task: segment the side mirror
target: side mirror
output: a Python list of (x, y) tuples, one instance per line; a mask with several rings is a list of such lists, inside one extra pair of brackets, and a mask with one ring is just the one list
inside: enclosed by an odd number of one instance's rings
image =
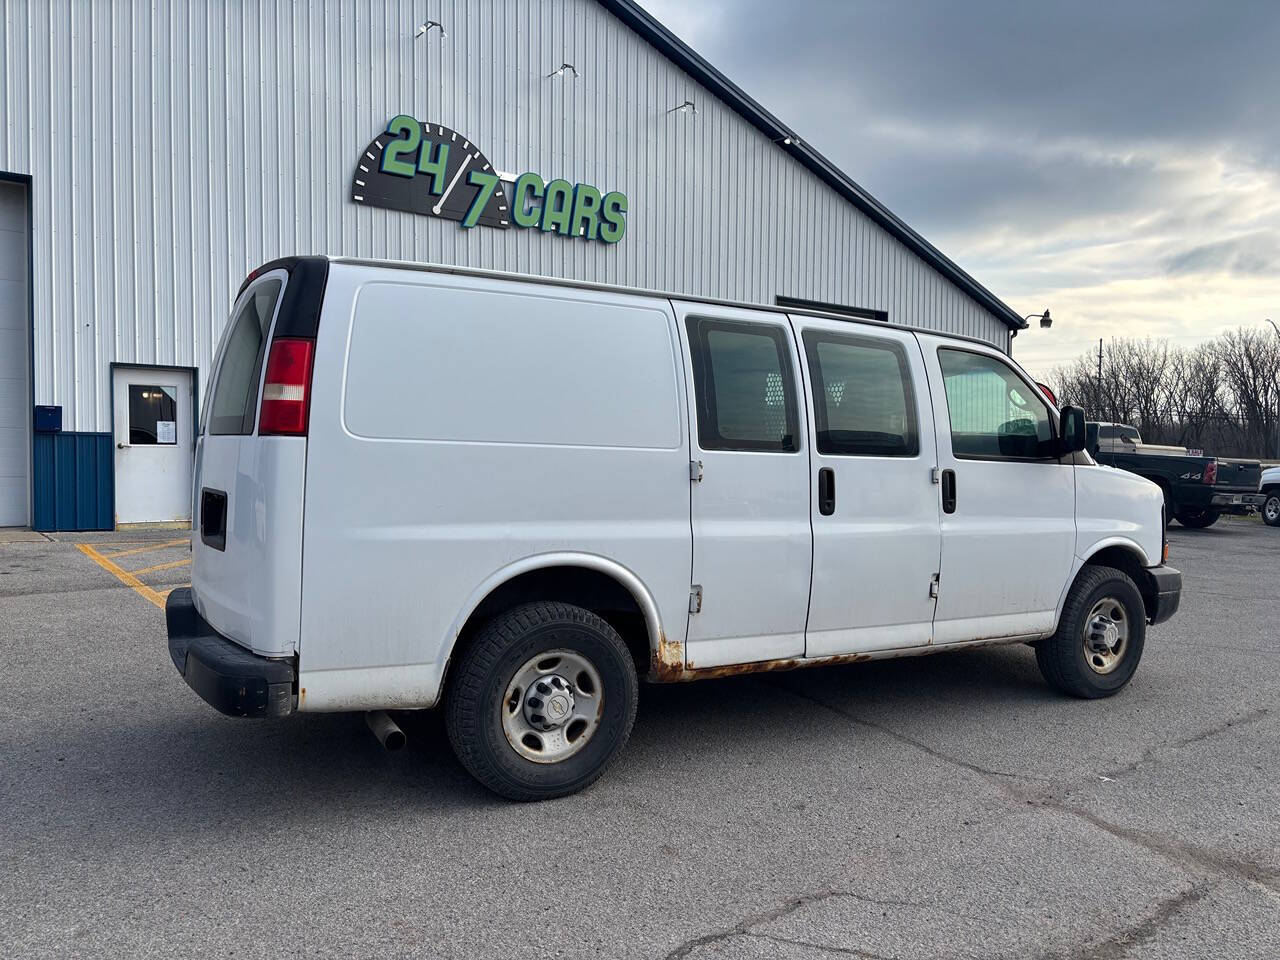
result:
[(1059, 436), (1059, 444), (1063, 455), (1077, 452), (1085, 449), (1087, 442), (1087, 433), (1085, 413), (1081, 408), (1073, 406), (1064, 406), (1060, 413)]

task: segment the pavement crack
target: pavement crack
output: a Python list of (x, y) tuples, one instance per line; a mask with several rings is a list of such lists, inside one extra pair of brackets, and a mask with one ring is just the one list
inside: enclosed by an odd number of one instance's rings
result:
[(840, 947), (793, 939), (767, 934), (748, 932), (746, 936), (786, 945), (797, 946), (834, 954), (862, 958), (866, 960), (897, 960), (897, 958), (855, 948)]
[(1178, 750), (1199, 742), (1213, 738), (1231, 729), (1257, 723), (1267, 718), (1272, 711), (1268, 708), (1258, 708), (1245, 713), (1237, 715), (1208, 729), (1167, 744), (1150, 747), (1136, 760), (1114, 770), (1108, 771), (1103, 775), (1111, 779), (1120, 779), (1155, 761), (1161, 753)]
[(1271, 893), (1279, 893), (1280, 872), (1243, 861), (1198, 846), (1111, 823), (1088, 810), (1052, 799), (1041, 799), (1037, 805), (1080, 819), (1118, 839), (1143, 848), (1185, 870), (1195, 873), (1208, 873), (1221, 877), (1229, 877), (1255, 885)]
[(1185, 891), (1158, 903), (1155, 910), (1137, 925), (1118, 931), (1107, 938), (1090, 946), (1075, 945), (1064, 952), (1055, 952), (1042, 955), (1042, 960), (1120, 960), (1136, 947), (1149, 942), (1168, 924), (1183, 912), (1206, 898), (1216, 881), (1208, 879), (1202, 879)]
[(1006, 793), (1010, 793), (1017, 799), (1025, 799), (1024, 795), (1010, 786), (1006, 780), (1015, 780), (1053, 785), (1054, 780), (1023, 773), (988, 768), (950, 755), (926, 743), (895, 730), (887, 726), (858, 716), (836, 705), (798, 689), (786, 683), (775, 681), (775, 685), (797, 697), (806, 700), (831, 712), (854, 724), (878, 731), (946, 763), (963, 768), (984, 778)]
[[(679, 960), (700, 947), (729, 940), (735, 937), (752, 936), (782, 940), (772, 935), (754, 933), (753, 928), (786, 917), (805, 907), (834, 899), (850, 899), (873, 906), (909, 908), (947, 912), (932, 904), (904, 900), (868, 897), (850, 891), (827, 889), (800, 895), (789, 899), (779, 906), (747, 917), (730, 927), (708, 933), (685, 941), (666, 955), (666, 960)], [(872, 960), (888, 960), (866, 952), (858, 953), (846, 948), (828, 947), (816, 944), (793, 941), (798, 945), (868, 957)]]
[[(922, 742), (877, 723), (857, 716), (835, 705), (783, 683), (776, 683), (780, 688), (836, 714), (857, 725), (876, 730), (942, 761), (972, 772), (984, 778), (1012, 800), (1079, 819), (1120, 840), (1140, 847), (1194, 874), (1210, 873), (1220, 877), (1231, 877), (1256, 886), (1271, 894), (1279, 893), (1280, 872), (1176, 840), (1117, 825), (1103, 819), (1090, 810), (1068, 803), (1054, 795), (1057, 784), (1050, 779), (989, 769), (948, 755)], [(1230, 728), (1260, 721), (1271, 713), (1268, 708), (1259, 708), (1231, 719), (1210, 729), (1192, 735), (1171, 746), (1175, 748), (1208, 739)], [(1008, 779), (1050, 784), (1049, 791), (1029, 791)]]

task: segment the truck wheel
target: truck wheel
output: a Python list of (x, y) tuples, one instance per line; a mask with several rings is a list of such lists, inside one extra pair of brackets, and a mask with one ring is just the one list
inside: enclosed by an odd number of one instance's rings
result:
[(1187, 507), (1182, 509), (1177, 515), (1177, 519), (1185, 527), (1193, 529), (1201, 529), (1210, 527), (1220, 518), (1221, 513), (1212, 509)]
[(1100, 566), (1086, 566), (1073, 585), (1066, 601), (1056, 633), (1036, 644), (1037, 662), (1046, 681), (1058, 691), (1077, 697), (1094, 699), (1113, 695), (1128, 683), (1140, 661), (1145, 639), (1146, 616), (1142, 597), (1133, 581), (1121, 570)]
[(558, 602), (537, 602), (516, 607), (486, 624), (463, 653), (446, 690), (446, 724), (451, 744), (460, 762), (478, 781), (505, 798), (522, 801), (543, 800), (575, 793), (593, 783), (615, 761), (628, 739), (636, 714), (638, 683), (633, 658), (619, 634), (602, 618), (582, 608)]
[(1265, 523), (1270, 526), (1280, 526), (1280, 490), (1271, 490), (1267, 492), (1267, 498), (1264, 503), (1262, 509), (1262, 515)]

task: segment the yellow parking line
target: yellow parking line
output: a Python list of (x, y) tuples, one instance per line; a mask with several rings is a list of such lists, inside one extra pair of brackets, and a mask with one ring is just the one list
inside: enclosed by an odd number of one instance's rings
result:
[(165, 605), (165, 597), (155, 590), (139, 580), (134, 574), (124, 570), (108, 558), (99, 553), (91, 546), (87, 544), (77, 544), (78, 549), (105, 570), (111, 573), (119, 580), (151, 603), (163, 610)]
[(190, 539), (184, 538), (158, 543), (150, 543), (144, 546), (97, 555), (105, 559), (114, 559), (188, 543)]
[(144, 568), (130, 571), (135, 576), (162, 570), (170, 569), (189, 564), (192, 562), (192, 558), (189, 556), (179, 560), (158, 564)]

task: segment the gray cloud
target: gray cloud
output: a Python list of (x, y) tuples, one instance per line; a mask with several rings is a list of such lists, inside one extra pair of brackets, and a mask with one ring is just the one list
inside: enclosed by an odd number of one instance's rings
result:
[(1196, 246), (1164, 259), (1164, 269), (1171, 274), (1189, 274), (1219, 272), (1252, 275), (1267, 275), (1280, 276), (1280, 240), (1275, 233), (1259, 232), (1244, 236)]

